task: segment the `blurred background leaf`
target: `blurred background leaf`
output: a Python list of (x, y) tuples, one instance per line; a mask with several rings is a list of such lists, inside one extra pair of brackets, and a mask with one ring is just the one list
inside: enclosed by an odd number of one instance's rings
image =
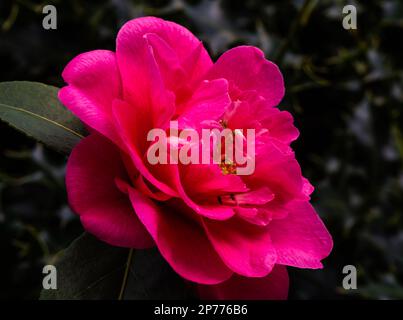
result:
[(192, 297), (192, 288), (176, 273), (172, 269), (160, 254), (156, 248), (144, 250), (138, 250), (114, 247), (100, 241), (88, 233), (83, 233), (67, 248), (58, 253), (53, 262), (57, 271), (57, 290), (42, 290), (40, 299), (45, 300), (96, 300), (100, 299), (111, 300), (157, 300), (161, 299), (170, 300), (186, 299)]

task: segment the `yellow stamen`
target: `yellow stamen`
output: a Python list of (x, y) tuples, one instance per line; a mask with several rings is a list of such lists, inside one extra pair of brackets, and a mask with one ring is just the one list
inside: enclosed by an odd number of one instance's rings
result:
[(227, 163), (223, 162), (219, 164), (219, 165), (223, 174), (225, 175), (232, 174), (236, 174), (236, 168), (237, 168), (236, 164), (232, 163)]

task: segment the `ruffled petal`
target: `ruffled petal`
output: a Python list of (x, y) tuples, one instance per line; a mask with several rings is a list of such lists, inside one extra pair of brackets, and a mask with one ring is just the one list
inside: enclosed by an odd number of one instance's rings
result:
[(265, 148), (259, 149), (256, 153), (255, 163), (256, 163), (254, 175), (244, 176), (243, 178), (251, 189), (256, 189), (257, 187), (266, 186), (275, 194), (275, 200), (282, 203), (291, 201), (291, 200), (300, 198), (303, 193), (303, 179), (300, 166), (295, 158), (294, 152), (284, 153), (278, 146), (268, 140)]
[(195, 199), (209, 197), (213, 196), (217, 197), (225, 194), (234, 193), (240, 193), (247, 192), (248, 189), (240, 177), (236, 175), (224, 175), (218, 165), (212, 164), (211, 165), (205, 164), (193, 164), (189, 166), (184, 165), (180, 166), (181, 178), (182, 183), (189, 196)]
[(97, 50), (81, 54), (74, 58), (65, 68), (62, 75), (68, 85), (59, 91), (59, 98), (64, 105), (69, 109), (86, 124), (90, 127), (101, 133), (116, 143), (119, 143), (119, 139), (115, 131), (112, 121), (112, 102), (121, 96), (121, 85), (120, 76), (115, 57), (115, 53), (105, 50)]
[(332, 249), (333, 243), (331, 236), (318, 215), (308, 201), (293, 201), (287, 205), (288, 215), (283, 219), (273, 220), (269, 225), (270, 234), (278, 255), (277, 263), (302, 268), (310, 268), (314, 269), (323, 267), (321, 260), (328, 256)]
[(283, 78), (277, 66), (273, 63), (265, 59), (263, 52), (259, 48), (248, 46), (239, 46), (227, 51), (221, 56), (208, 73), (208, 79), (226, 78), (232, 84), (231, 89), (231, 97), (234, 99), (238, 98), (235, 94), (240, 91), (248, 91), (253, 90), (259, 95), (265, 98), (269, 106), (276, 106), (282, 99), (285, 91)]
[(262, 116), (262, 120), (260, 122), (262, 126), (268, 129), (270, 137), (274, 138), (286, 144), (290, 144), (290, 143), (298, 138), (299, 132), (293, 124), (294, 121), (292, 116), (289, 112), (285, 111), (281, 111), (275, 108), (272, 108), (268, 111)]
[(193, 213), (186, 212), (186, 207), (177, 203), (171, 208), (164, 201), (164, 207), (159, 206), (154, 202), (148, 198), (143, 196), (133, 188), (129, 191), (132, 204), (137, 214), (155, 241), (162, 255), (177, 273), (186, 279), (197, 283), (210, 284), (216, 284), (231, 278), (232, 272), (222, 261), (213, 248), (199, 224), (188, 215)]
[(267, 228), (246, 223), (237, 217), (223, 221), (214, 221), (207, 219), (203, 219), (206, 232), (215, 249), (229, 268), (240, 275), (248, 277), (263, 277), (270, 273), (276, 261), (276, 251), (273, 245)]
[[(161, 177), (152, 173), (146, 164), (146, 153), (149, 143), (147, 140), (147, 133), (153, 128), (152, 121), (147, 115), (146, 111), (140, 108), (133, 107), (125, 101), (115, 100), (113, 107), (114, 118), (119, 134), (134, 165), (141, 175), (157, 188), (166, 194), (172, 196), (177, 196), (177, 192), (173, 188), (169, 181), (163, 181)], [(166, 168), (167, 171), (170, 168)]]
[[(167, 101), (172, 99), (171, 93), (178, 100), (182, 98), (183, 92), (178, 92), (177, 84), (194, 82), (195, 77), (200, 77), (213, 65), (205, 49), (200, 46), (200, 41), (187, 29), (175, 23), (152, 17), (145, 17), (128, 21), (118, 33), (116, 53), (124, 88), (124, 97), (129, 103), (138, 107), (148, 108), (148, 112), (154, 117), (159, 117), (166, 113), (171, 114), (173, 108), (167, 105)], [(198, 57), (196, 61), (188, 59), (191, 55)], [(155, 128), (161, 123), (154, 123)]]
[(210, 81), (203, 81), (199, 87), (185, 104), (177, 108), (179, 128), (198, 128), (201, 122), (211, 120), (219, 120), (225, 112), (231, 102), (228, 93), (228, 82), (224, 79), (217, 79)]

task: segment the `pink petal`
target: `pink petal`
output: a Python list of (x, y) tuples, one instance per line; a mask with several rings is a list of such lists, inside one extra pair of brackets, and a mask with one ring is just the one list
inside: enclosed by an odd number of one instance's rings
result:
[(286, 268), (280, 265), (276, 265), (273, 269), (270, 274), (262, 278), (248, 278), (236, 275), (232, 276), (229, 280), (216, 285), (198, 285), (197, 289), (200, 299), (205, 300), (285, 300), (288, 296), (289, 280)]
[(65, 68), (62, 76), (69, 86), (62, 88), (59, 92), (59, 98), (63, 104), (85, 123), (90, 127), (98, 131), (118, 144), (119, 140), (111, 120), (112, 108), (112, 101), (121, 96), (121, 82), (114, 52), (103, 50), (97, 50), (78, 55)]
[(105, 138), (96, 134), (92, 134), (81, 141), (73, 150), (68, 161), (66, 177), (66, 183), (69, 201), (72, 208), (79, 215), (83, 225), (86, 230), (100, 239), (112, 245), (117, 246), (136, 248), (147, 248), (155, 244), (133, 210), (128, 197), (118, 189), (115, 183), (116, 178), (125, 179), (125, 170), (119, 154), (119, 150)]
[(195, 203), (187, 194), (186, 190), (183, 188), (177, 165), (169, 164), (161, 164), (151, 165), (147, 163), (146, 153), (147, 149), (147, 143), (146, 138), (148, 130), (152, 128), (149, 119), (140, 108), (134, 108), (127, 103), (123, 101), (116, 100), (114, 104), (114, 112), (115, 118), (119, 132), (135, 166), (144, 177), (154, 186), (166, 194), (175, 197), (181, 197), (193, 210), (201, 215), (215, 219), (226, 219), (234, 215), (233, 209), (217, 205), (204, 205)]
[(310, 183), (308, 179), (304, 178), (303, 179), (303, 190), (302, 188), (303, 196), (304, 200), (310, 200), (310, 196), (314, 190), (314, 188), (311, 183)]
[(171, 181), (162, 181), (160, 176), (153, 174), (145, 164), (146, 159), (145, 157), (148, 146), (147, 138), (147, 134), (153, 127), (150, 119), (142, 108), (137, 108), (130, 105), (124, 101), (116, 100), (115, 99), (113, 108), (114, 118), (116, 125), (118, 131), (127, 151), (131, 158), (135, 167), (144, 177), (146, 179), (157, 188), (166, 194), (172, 196), (176, 196), (177, 192), (172, 187)]
[(269, 224), (270, 234), (278, 256), (277, 263), (302, 268), (322, 268), (321, 260), (328, 256), (331, 251), (333, 244), (331, 236), (312, 206), (306, 201), (294, 201), (288, 204), (288, 214), (284, 219), (274, 220)]
[(228, 94), (228, 82), (224, 79), (218, 79), (210, 81), (203, 81), (188, 101), (183, 105), (178, 107), (176, 112), (180, 115), (177, 120), (180, 128), (195, 128), (199, 127), (202, 121), (211, 120), (216, 120), (220, 119), (230, 104), (230, 98)]
[(270, 106), (277, 106), (283, 97), (285, 92), (283, 78), (277, 66), (271, 62), (265, 59), (263, 52), (259, 49), (255, 47), (245, 46), (239, 46), (225, 52), (214, 65), (208, 75), (208, 79), (224, 78), (234, 85), (236, 89), (242, 91), (255, 90), (257, 94), (263, 96)]
[[(277, 108), (273, 108), (264, 98), (257, 96), (257, 92), (253, 91), (243, 92), (241, 98), (240, 96), (241, 101), (234, 104), (233, 110), (229, 113), (228, 126), (232, 128), (245, 128), (266, 129), (269, 137), (277, 140), (289, 145), (293, 141), (297, 139), (299, 132), (295, 127), (293, 123), (294, 121), (292, 115), (286, 111), (281, 111)], [(256, 127), (256, 123), (260, 124)]]
[(238, 274), (249, 277), (263, 277), (270, 273), (276, 261), (276, 251), (273, 245), (267, 228), (246, 223), (242, 220), (235, 217), (231, 219), (223, 221), (213, 221), (208, 219), (204, 219), (204, 226), (207, 234), (215, 249), (229, 268)]
[(180, 198), (196, 213), (202, 216), (207, 217), (214, 220), (224, 220), (228, 219), (236, 213), (230, 207), (222, 206), (218, 201), (218, 197), (216, 202), (197, 202), (189, 196), (188, 190), (192, 191), (191, 190), (192, 186), (187, 185), (185, 190), (180, 174), (179, 167), (176, 165), (161, 164), (163, 165), (155, 165), (153, 169), (154, 175), (160, 177), (164, 177), (164, 180), (170, 181), (172, 187), (177, 191)]
[(178, 202), (169, 207), (164, 203), (164, 207), (158, 205), (148, 198), (143, 196), (133, 188), (129, 191), (132, 204), (137, 214), (155, 241), (162, 255), (177, 273), (186, 279), (197, 283), (210, 284), (215, 284), (229, 279), (232, 273), (225, 265), (212, 247), (200, 225), (189, 217), (185, 207)]
[(248, 191), (248, 189), (240, 177), (236, 175), (224, 175), (218, 165), (214, 165), (193, 164), (190, 166), (185, 165), (180, 167), (181, 171), (181, 180), (183, 185), (190, 197), (195, 198), (202, 198), (208, 196), (218, 196), (230, 193), (239, 193)]
[(273, 201), (263, 207), (255, 208), (236, 208), (236, 213), (243, 219), (249, 222), (261, 226), (266, 226), (274, 219), (282, 219), (286, 217), (288, 213), (284, 205), (279, 204)]
[(177, 178), (176, 182), (176, 186), (180, 196), (185, 203), (193, 210), (200, 215), (214, 220), (226, 220), (232, 217), (235, 213), (231, 207), (223, 206), (219, 203), (217, 197), (217, 202), (211, 203), (212, 202), (203, 203), (199, 203), (195, 201), (189, 196), (187, 192), (183, 187), (181, 182)]
[(297, 139), (299, 135), (299, 131), (294, 127), (293, 123), (294, 121), (292, 116), (289, 112), (285, 111), (281, 111), (275, 108), (272, 108), (262, 116), (263, 120), (260, 121), (263, 127), (268, 128), (270, 136), (284, 143), (289, 144), (293, 141)]
[(226, 112), (225, 119), (228, 127), (232, 129), (252, 129), (250, 128), (258, 129), (259, 122), (257, 121), (261, 118), (262, 114), (258, 114), (255, 110), (255, 105), (251, 104), (246, 101), (237, 101), (231, 105), (230, 111)]
[(235, 202), (236, 200), (237, 205), (257, 205), (257, 206), (266, 204), (272, 200), (274, 199), (274, 195), (270, 189), (266, 187), (262, 187), (255, 190), (237, 195), (234, 196)]
[(160, 201), (165, 201), (171, 198), (171, 197), (162, 192), (158, 190), (157, 191), (151, 190), (151, 189), (145, 182), (143, 176), (139, 175), (137, 179), (133, 182), (134, 187), (142, 193), (147, 196), (153, 199)]
[(246, 181), (248, 186), (254, 189), (263, 185), (268, 187), (274, 194), (277, 201), (288, 201), (299, 198), (302, 193), (303, 183), (301, 169), (293, 153), (285, 153), (274, 144), (267, 141), (266, 147), (262, 149), (259, 149), (259, 153), (257, 152), (255, 161), (256, 161), (255, 171), (253, 175), (249, 176), (244, 176), (244, 181)]
[(169, 46), (168, 43), (154, 33), (148, 33), (144, 35), (145, 40), (146, 38), (147, 43), (152, 49), (156, 62), (163, 78), (165, 84), (168, 90), (175, 91), (185, 82), (186, 72), (182, 67), (181, 62), (178, 57), (174, 49)]
[[(172, 22), (165, 21), (161, 19), (152, 17), (145, 17), (132, 20), (126, 23), (119, 32), (117, 39), (117, 58), (123, 81), (125, 99), (134, 105), (143, 106), (150, 106), (150, 99), (155, 99), (156, 89), (161, 92), (161, 86), (168, 90), (173, 90), (178, 83), (171, 83), (178, 80), (178, 71), (181, 72), (180, 63), (189, 61), (189, 57), (197, 53), (198, 60), (188, 63), (182, 67), (187, 76), (185, 81), (178, 81), (181, 83), (192, 82), (195, 74), (199, 77), (209, 69), (212, 63), (205, 49), (200, 47), (200, 41), (189, 31), (185, 28)], [(174, 64), (170, 66), (173, 60)]]
[(161, 70), (157, 62), (153, 48), (150, 46), (146, 35), (142, 35), (132, 36), (131, 42), (125, 41), (119, 41), (119, 36), (123, 37), (125, 25), (119, 33), (117, 43), (117, 58), (122, 77), (124, 100), (130, 104), (132, 108), (140, 109), (151, 119), (153, 128), (162, 127), (166, 126), (173, 115), (175, 111), (175, 95), (168, 88), (164, 82), (164, 78)]
[[(186, 180), (190, 176), (182, 173), (187, 171), (186, 168), (189, 170), (196, 171), (198, 167), (200, 169), (207, 166), (199, 165), (201, 166), (191, 165), (191, 166), (171, 164), (157, 164), (153, 165), (148, 165), (148, 168), (153, 175), (166, 183), (170, 187), (177, 192), (178, 196), (196, 213), (215, 220), (226, 220), (234, 215), (234, 211), (229, 207), (221, 205), (218, 201), (218, 197), (213, 197), (214, 201), (199, 201), (200, 196), (201, 194), (194, 190), (198, 188), (194, 184), (190, 184), (188, 179)], [(168, 139), (167, 156), (169, 159), (171, 146), (177, 147), (177, 144), (171, 142), (173, 141)], [(245, 187), (241, 180), (237, 180), (239, 186)], [(207, 174), (207, 170), (202, 170)], [(194, 199), (191, 195), (196, 196)], [(182, 177), (184, 174), (185, 178)]]

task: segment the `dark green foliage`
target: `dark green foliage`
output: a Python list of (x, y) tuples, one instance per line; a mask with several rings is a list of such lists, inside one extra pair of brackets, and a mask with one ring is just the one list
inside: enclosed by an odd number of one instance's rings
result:
[(42, 290), (40, 298), (44, 300), (60, 299), (65, 300), (83, 299), (88, 300), (105, 299), (109, 300), (128, 299), (142, 300), (147, 299), (186, 299), (189, 295), (189, 290), (182, 279), (174, 272), (161, 256), (156, 249), (142, 250), (132, 250), (110, 246), (100, 241), (85, 232), (67, 248), (57, 255), (54, 264), (57, 269), (57, 289)]
[(54, 299), (62, 299), (66, 300), (81, 299), (106, 299), (110, 300), (118, 298), (125, 270), (127, 258), (129, 251), (128, 249), (113, 247), (99, 241), (89, 234), (83, 234), (57, 256), (54, 263), (57, 269), (57, 289), (42, 290), (40, 298), (45, 300)]

